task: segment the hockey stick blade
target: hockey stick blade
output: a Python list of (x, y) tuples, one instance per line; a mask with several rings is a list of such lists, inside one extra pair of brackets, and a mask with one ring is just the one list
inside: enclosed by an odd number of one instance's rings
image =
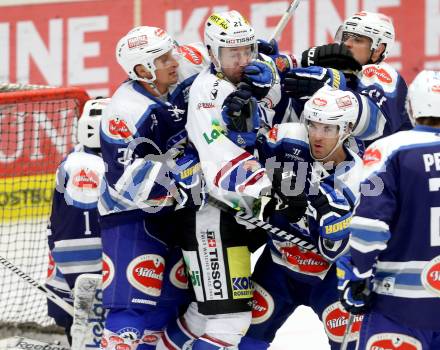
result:
[(249, 214), (236, 210), (224, 203), (210, 196), (208, 198), (208, 203), (222, 211), (226, 212), (235, 217), (255, 227), (261, 228), (267, 232), (270, 236), (274, 236), (279, 239), (292, 243), (306, 250), (313, 252), (318, 253), (317, 247), (311, 243), (297, 236), (296, 236), (257, 218)]
[(46, 295), (47, 298), (49, 299), (65, 311), (71, 316), (73, 317), (74, 312), (73, 311), (73, 306), (68, 303), (49, 289), (36, 281), (31, 277), (10, 262), (6, 259), (0, 256), (0, 263), (5, 267), (36, 288)]

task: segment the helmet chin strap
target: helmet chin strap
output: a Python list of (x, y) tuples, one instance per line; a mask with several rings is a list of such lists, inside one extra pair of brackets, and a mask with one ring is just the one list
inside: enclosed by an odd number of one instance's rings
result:
[(310, 146), (309, 148), (309, 152), (312, 158), (317, 161), (320, 162), (322, 162), (329, 158), (338, 148), (338, 147), (344, 143), (346, 139), (351, 135), (347, 134), (346, 135), (339, 139), (337, 143), (329, 153), (329, 154), (322, 158), (318, 158), (314, 156), (312, 150)]

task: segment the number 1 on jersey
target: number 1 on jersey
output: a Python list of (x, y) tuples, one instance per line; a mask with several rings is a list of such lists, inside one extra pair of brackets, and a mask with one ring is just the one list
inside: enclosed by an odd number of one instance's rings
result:
[(90, 224), (89, 211), (84, 211), (83, 214), (85, 217), (85, 229), (84, 234), (87, 235), (91, 235), (92, 233), (90, 229)]
[[(440, 246), (440, 207), (430, 207), (430, 226), (431, 242), (431, 246)], [(429, 188), (430, 192), (440, 191), (440, 178), (430, 178), (429, 181)]]

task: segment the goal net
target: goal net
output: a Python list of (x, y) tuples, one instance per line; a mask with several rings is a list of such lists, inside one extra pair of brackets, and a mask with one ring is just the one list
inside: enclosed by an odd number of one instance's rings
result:
[[(75, 141), (76, 122), (84, 104), (89, 98), (84, 90), (77, 88), (56, 88), (31, 85), (7, 84), (0, 84), (0, 255), (39, 282), (43, 284), (48, 273), (47, 223), (51, 208), (52, 193), (54, 188), (55, 174), (56, 167), (72, 148)], [(0, 264), (0, 323), (1, 327), (33, 323), (45, 326), (53, 324), (52, 318), (47, 317), (46, 296)]]

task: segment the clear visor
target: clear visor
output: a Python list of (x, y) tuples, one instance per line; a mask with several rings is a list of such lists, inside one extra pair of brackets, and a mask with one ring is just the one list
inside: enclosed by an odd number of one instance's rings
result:
[(219, 56), (220, 64), (222, 68), (228, 68), (243, 67), (249, 64), (253, 60), (257, 58), (258, 53), (256, 44), (252, 44), (243, 46), (235, 47), (219, 47)]
[(340, 127), (337, 125), (327, 124), (316, 122), (306, 119), (305, 122), (306, 127), (308, 131), (309, 135), (317, 137), (328, 138), (333, 138), (331, 139), (337, 138), (339, 137)]
[(174, 48), (172, 49), (166, 53), (158, 57), (154, 60), (154, 64), (156, 68), (156, 70), (168, 69), (174, 66), (177, 68), (179, 64), (180, 59), (182, 58), (182, 54), (176, 49), (178, 48)]
[(335, 42), (340, 44), (342, 43), (346, 43), (347, 41), (351, 41), (359, 45), (363, 44), (371, 48), (372, 44), (372, 39), (366, 36), (351, 32), (345, 31), (340, 27), (337, 32), (334, 40)]

